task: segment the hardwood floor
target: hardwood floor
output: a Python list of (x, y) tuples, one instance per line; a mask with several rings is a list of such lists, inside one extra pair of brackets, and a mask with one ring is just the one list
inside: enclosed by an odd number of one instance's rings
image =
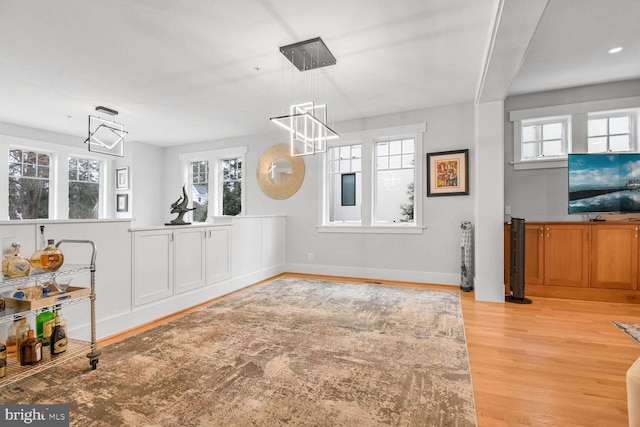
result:
[[(585, 427), (594, 426), (621, 427), (628, 426), (626, 391), (626, 371), (640, 355), (640, 346), (617, 328), (610, 321), (640, 323), (640, 304), (607, 303), (532, 297), (532, 305), (489, 303), (475, 301), (473, 293), (461, 293), (461, 299), (479, 427), (526, 426)], [(100, 341), (102, 347), (212, 303), (208, 302), (199, 306)], [(372, 282), (388, 285), (453, 289), (449, 286), (437, 286), (376, 280)], [(285, 274), (291, 277), (310, 277), (359, 282), (371, 282), (370, 280)]]
[(519, 426), (628, 426), (626, 391), (626, 371), (640, 355), (640, 345), (612, 325), (611, 321), (640, 323), (640, 307), (636, 304), (593, 302), (534, 297), (531, 305), (485, 303), (475, 301), (472, 293), (461, 293), (461, 297), (479, 427)]

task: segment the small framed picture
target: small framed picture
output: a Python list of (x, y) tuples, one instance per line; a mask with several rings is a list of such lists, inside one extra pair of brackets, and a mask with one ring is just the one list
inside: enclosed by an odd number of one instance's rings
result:
[(117, 168), (116, 171), (116, 190), (128, 190), (129, 186), (129, 168), (127, 167), (123, 167), (121, 168)]
[(436, 196), (469, 195), (468, 155), (469, 149), (430, 153), (427, 154), (427, 197)]
[(128, 212), (128, 194), (117, 194), (116, 197), (116, 211), (119, 212)]

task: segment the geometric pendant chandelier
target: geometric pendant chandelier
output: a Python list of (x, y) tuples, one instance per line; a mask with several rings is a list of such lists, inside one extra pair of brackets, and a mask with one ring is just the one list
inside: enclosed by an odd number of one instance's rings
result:
[[(117, 156), (124, 157), (124, 139), (128, 132), (124, 130), (124, 125), (116, 122), (104, 119), (100, 117), (89, 115), (88, 122), (88, 137), (84, 142), (88, 144), (88, 151)], [(99, 106), (95, 110), (104, 112), (110, 115), (118, 115), (117, 111), (105, 107)]]
[[(326, 151), (326, 141), (339, 138), (338, 134), (327, 125), (327, 104), (317, 104), (311, 101), (290, 106), (289, 114), (270, 118), (271, 121), (286, 129), (289, 133), (291, 156), (304, 156)], [(313, 39), (281, 47), (280, 52), (301, 72), (308, 71), (335, 64), (337, 62), (320, 37)]]

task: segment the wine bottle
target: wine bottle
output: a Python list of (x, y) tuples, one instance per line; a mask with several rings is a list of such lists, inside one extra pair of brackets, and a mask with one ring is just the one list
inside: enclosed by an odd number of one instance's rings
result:
[(21, 343), (20, 348), (20, 353), (21, 357), (20, 362), (23, 366), (29, 365), (33, 365), (39, 362), (42, 358), (42, 343), (40, 339), (35, 337), (34, 331), (31, 329), (29, 329), (27, 339)]
[(67, 337), (61, 322), (60, 314), (56, 314), (55, 319), (55, 324), (50, 340), (50, 350), (52, 355), (56, 355), (65, 352), (67, 348)]
[(54, 245), (54, 239), (49, 239), (47, 246), (42, 252), (41, 259), (41, 268), (47, 271), (54, 271), (60, 268), (64, 261), (64, 257), (60, 249)]
[(43, 346), (49, 345), (50, 336), (51, 336), (54, 325), (55, 317), (53, 313), (49, 311), (45, 311), (37, 315), (36, 320), (36, 327), (37, 337), (42, 339)]

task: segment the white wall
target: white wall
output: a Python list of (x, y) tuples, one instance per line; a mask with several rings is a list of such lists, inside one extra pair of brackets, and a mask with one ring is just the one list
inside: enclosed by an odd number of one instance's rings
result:
[(588, 86), (509, 97), (505, 100), (504, 139), (504, 190), (505, 206), (511, 206), (511, 216), (523, 218), (527, 221), (583, 221), (587, 219), (582, 215), (568, 215), (568, 179), (566, 167), (549, 169), (515, 170), (509, 162), (513, 161), (513, 123), (509, 121), (509, 112), (515, 110), (554, 106), (574, 103), (640, 96), (640, 80), (627, 81)]
[[(426, 197), (426, 184), (424, 194), (418, 196), (424, 204), (423, 223), (427, 226), (423, 234), (355, 234), (319, 233), (316, 228), (319, 218), (321, 182), (319, 156), (305, 156), (305, 177), (301, 187), (295, 195), (285, 200), (272, 200), (261, 192), (255, 178), (257, 163), (261, 155), (269, 146), (286, 142), (287, 133), (274, 126), (274, 131), (267, 134), (172, 147), (165, 150), (165, 188), (164, 205), (168, 206), (178, 197), (181, 185), (179, 154), (246, 145), (248, 148), (244, 170), (247, 178), (247, 215), (287, 214), (286, 245), (287, 271), (401, 280), (459, 285), (460, 272), (460, 222), (474, 220), (474, 201), (473, 182), (469, 196)], [(471, 169), (474, 163), (474, 105), (470, 103), (361, 119), (335, 124), (335, 128), (342, 133), (426, 123), (427, 130), (424, 136), (423, 153), (469, 148)], [(426, 182), (426, 167), (420, 179)], [(307, 258), (311, 252), (313, 260)], [(166, 214), (165, 220), (172, 219)]]

